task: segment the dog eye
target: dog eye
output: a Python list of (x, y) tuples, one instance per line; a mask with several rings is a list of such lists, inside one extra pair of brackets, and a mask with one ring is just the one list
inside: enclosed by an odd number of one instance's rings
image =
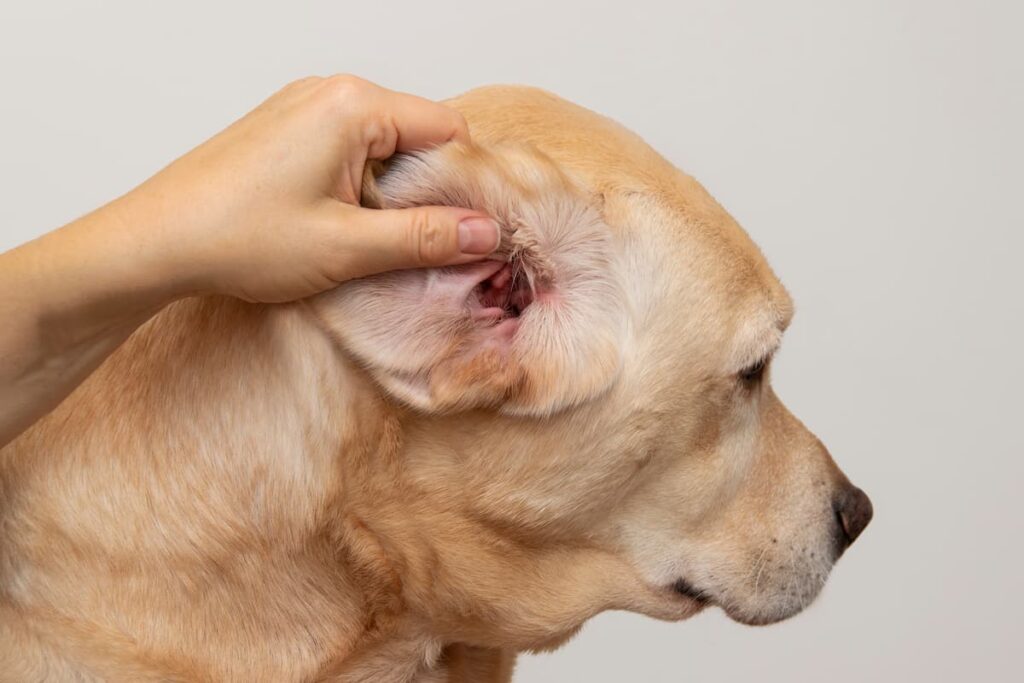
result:
[(760, 381), (763, 375), (768, 362), (768, 358), (764, 358), (742, 370), (739, 374), (740, 379), (745, 383), (751, 384)]

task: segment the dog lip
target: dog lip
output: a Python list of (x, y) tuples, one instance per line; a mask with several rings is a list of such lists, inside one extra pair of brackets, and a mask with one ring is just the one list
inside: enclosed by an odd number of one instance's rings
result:
[(672, 584), (672, 589), (677, 593), (701, 604), (707, 604), (710, 600), (710, 596), (704, 591), (695, 587), (689, 582), (681, 578)]

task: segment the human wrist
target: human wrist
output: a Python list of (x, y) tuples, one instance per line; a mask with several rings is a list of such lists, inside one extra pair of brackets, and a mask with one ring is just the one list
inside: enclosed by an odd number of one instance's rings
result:
[(196, 250), (196, 240), (188, 238), (183, 227), (190, 220), (174, 202), (175, 191), (152, 185), (152, 180), (110, 203), (84, 220), (95, 220), (101, 236), (106, 238), (116, 250), (108, 253), (105, 260), (118, 259), (115, 265), (116, 281), (123, 292), (139, 305), (158, 308), (185, 297), (210, 293), (203, 276), (205, 259)]
[(148, 210), (130, 193), (78, 219), (19, 248), (15, 254), (27, 284), (26, 304), (39, 315), (40, 321), (50, 333), (73, 336), (99, 334), (105, 329), (143, 321), (169, 303), (187, 294), (187, 283), (174, 274), (172, 250), (166, 247), (165, 226), (157, 225), (156, 215)]

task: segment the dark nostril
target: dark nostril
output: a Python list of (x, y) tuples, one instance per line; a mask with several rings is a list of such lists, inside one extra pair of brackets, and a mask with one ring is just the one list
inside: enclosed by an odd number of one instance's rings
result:
[(852, 544), (860, 535), (872, 519), (873, 513), (873, 506), (868, 496), (860, 489), (852, 485), (843, 490), (837, 497), (833, 506), (844, 535), (846, 545)]

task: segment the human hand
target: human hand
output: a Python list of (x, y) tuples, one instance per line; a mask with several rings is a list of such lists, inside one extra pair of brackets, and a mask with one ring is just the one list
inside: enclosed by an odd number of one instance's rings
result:
[(288, 85), (230, 127), (176, 161), (116, 203), (125, 224), (146, 233), (144, 240), (174, 294), (224, 293), (252, 301), (279, 302), (313, 295), (345, 280), (392, 269), (458, 264), (482, 259), (498, 245), (498, 227), (480, 212), (450, 207), (423, 207), (400, 210), (377, 210), (358, 207), (364, 166), (368, 161), (453, 140), (468, 141), (466, 122), (452, 109), (418, 97), (390, 91), (350, 75), (306, 79)]
[(351, 76), (306, 79), (290, 84), (233, 125), (187, 154), (126, 195), (65, 226), (0, 255), (0, 421), (0, 447), (53, 408), (111, 354), (140, 325), (171, 301), (189, 295), (216, 293), (262, 302), (281, 302), (313, 295), (345, 280), (390, 269), (457, 264), (482, 259), (498, 245), (498, 227), (480, 212), (450, 207), (419, 207), (395, 212), (358, 207), (364, 166), (369, 160), (453, 140), (468, 141), (467, 125), (456, 111), (423, 99), (390, 91)]

